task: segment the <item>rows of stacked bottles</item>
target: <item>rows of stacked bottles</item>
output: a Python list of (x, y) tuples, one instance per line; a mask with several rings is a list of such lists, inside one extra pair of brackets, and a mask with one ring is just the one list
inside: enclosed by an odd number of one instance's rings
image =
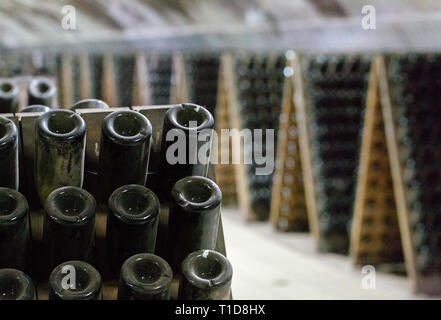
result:
[[(265, 172), (258, 174), (256, 169), (262, 168), (265, 164), (259, 163), (262, 159), (256, 159), (261, 155), (275, 155), (280, 112), (284, 80), (285, 54), (258, 54), (238, 53), (235, 57), (234, 71), (236, 75), (238, 94), (239, 111), (242, 122), (242, 127), (250, 130), (261, 129), (261, 154), (256, 154), (256, 148), (251, 148), (252, 145), (256, 146), (260, 144), (255, 134), (252, 141), (244, 150), (244, 159), (249, 159), (251, 163), (246, 163), (247, 181), (249, 192), (249, 200), (252, 213), (258, 220), (268, 220), (270, 209), (272, 182), (273, 174)], [(271, 132), (266, 130), (272, 130), (275, 139), (271, 139)]]
[(390, 95), (395, 114), (394, 120), (397, 133), (397, 141), (399, 149), (399, 160), (401, 165), (408, 212), (411, 246), (414, 253), (415, 265), (417, 276), (428, 279), (432, 287), (439, 286), (441, 265), (441, 220), (439, 216), (439, 210), (441, 205), (440, 152), (441, 131), (438, 122), (440, 103), (441, 82), (439, 78), (441, 71), (441, 55), (435, 54), (411, 53), (413, 54), (394, 55), (390, 58), (388, 70), (390, 86)]
[(313, 168), (315, 177), (320, 239), (319, 248), (324, 251), (347, 253), (349, 246), (349, 232), (352, 216), (362, 128), (371, 57), (360, 55), (317, 54), (305, 56), (302, 61), (302, 72), (305, 82), (306, 108), (310, 122), (310, 134)]

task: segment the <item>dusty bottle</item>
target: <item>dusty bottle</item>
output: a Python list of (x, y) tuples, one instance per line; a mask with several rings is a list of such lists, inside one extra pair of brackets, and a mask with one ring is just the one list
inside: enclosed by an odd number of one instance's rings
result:
[(193, 104), (182, 104), (173, 107), (165, 113), (162, 135), (162, 171), (164, 187), (164, 192), (169, 199), (171, 189), (175, 182), (184, 177), (189, 176), (206, 176), (208, 172), (214, 123), (213, 117), (208, 110), (203, 107)]
[(0, 187), (6, 187), (14, 189), (18, 189), (19, 180), (18, 159), (18, 133), (17, 128), (14, 122), (4, 117), (0, 116)]
[(115, 190), (111, 195), (109, 201), (109, 210), (107, 222), (106, 242), (108, 252), (114, 272), (118, 274), (124, 261), (133, 255), (139, 253), (154, 253), (159, 219), (159, 201), (156, 195), (149, 189), (143, 186), (137, 185), (126, 185)]
[(118, 300), (168, 300), (170, 287), (173, 277), (172, 270), (166, 261), (160, 257), (152, 254), (144, 253), (132, 256), (125, 261), (121, 269), (118, 291)]
[(26, 274), (19, 270), (7, 268), (3, 269), (0, 269), (0, 300), (36, 300), (36, 294), (35, 287), (32, 281)]
[(230, 297), (230, 291), (233, 271), (231, 264), (227, 258), (218, 252), (210, 250), (199, 250), (188, 255), (182, 263), (182, 278), (179, 290), (179, 300), (228, 300)]
[(168, 251), (170, 255), (169, 261), (174, 271), (179, 272), (181, 264), (185, 257), (190, 253), (197, 250), (204, 249), (214, 250), (216, 245), (222, 197), (221, 192), (217, 184), (208, 178), (197, 176), (192, 176), (183, 178), (175, 183), (171, 192), (172, 196), (170, 207), (168, 231)]
[(20, 112), (24, 113), (39, 112), (45, 112), (50, 111), (50, 108), (46, 106), (42, 105), (31, 105), (22, 109)]
[(18, 102), (19, 94), (19, 88), (16, 82), (12, 80), (8, 79), (0, 80), (0, 113), (14, 113), (18, 111), (19, 101)]
[(36, 104), (43, 105), (53, 108), (54, 106), (56, 93), (57, 91), (56, 87), (52, 80), (46, 77), (37, 77), (32, 80), (29, 85), (28, 90), (28, 105), (32, 105)]
[[(82, 261), (68, 261), (57, 266), (51, 273), (49, 280), (49, 300), (102, 300), (102, 279), (100, 273), (91, 265)], [(66, 277), (70, 277), (69, 281), (65, 281)], [(66, 289), (66, 284), (69, 286)]]
[(102, 126), (102, 133), (100, 146), (99, 175), (98, 179), (101, 190), (101, 203), (107, 203), (111, 193), (119, 187), (130, 184), (134, 184), (145, 185), (146, 181), (151, 141), (152, 127), (148, 119), (138, 112), (126, 110), (128, 111), (117, 111), (110, 114), (104, 119)]
[(38, 118), (36, 124), (36, 143), (35, 166), (35, 181), (36, 187), (41, 203), (44, 204), (47, 197), (51, 192), (60, 187), (65, 186), (71, 186), (82, 187), (83, 181), (86, 129), (84, 120), (77, 114), (68, 110), (52, 110), (45, 113)]
[(29, 210), (28, 204), (26, 198), (20, 193), (13, 189), (0, 187), (0, 268), (12, 268), (27, 271), (27, 266), (29, 257), (30, 243), (29, 222), (29, 218), (28, 214)]
[(75, 111), (77, 109), (108, 109), (109, 107), (104, 101), (97, 99), (86, 99), (77, 102), (69, 109), (73, 111)]
[(72, 260), (79, 260), (89, 262), (93, 262), (93, 257), (95, 242), (95, 226), (96, 204), (95, 200), (92, 195), (83, 189), (76, 187), (68, 186), (66, 187), (58, 188), (49, 195), (46, 201), (45, 208), (46, 212), (43, 231), (43, 241), (47, 251), (48, 265), (49, 270), (51, 270), (60, 263)]

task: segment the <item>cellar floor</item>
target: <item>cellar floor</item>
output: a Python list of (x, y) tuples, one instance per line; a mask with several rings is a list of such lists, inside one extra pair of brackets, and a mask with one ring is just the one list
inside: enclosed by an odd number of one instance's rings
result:
[(240, 213), (238, 209), (223, 208), (223, 218), (227, 255), (233, 265), (233, 299), (424, 299), (429, 297), (422, 295), (411, 294), (411, 287), (406, 277), (376, 271), (376, 288), (368, 290), (362, 288), (363, 275), (360, 268), (353, 267), (348, 257), (335, 254), (325, 254), (316, 252), (312, 237), (306, 233), (276, 233), (268, 223), (244, 223), (240, 217)]

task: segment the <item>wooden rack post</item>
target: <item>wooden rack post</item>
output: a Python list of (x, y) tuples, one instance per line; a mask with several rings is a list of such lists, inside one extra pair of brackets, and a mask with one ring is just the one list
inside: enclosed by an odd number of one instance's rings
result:
[(277, 146), (276, 168), (273, 180), (273, 185), (270, 216), (270, 220), (276, 230), (289, 231), (308, 231), (308, 219), (305, 200), (305, 191), (302, 168), (300, 157), (299, 127), (297, 121), (297, 115), (294, 103), (294, 88), (293, 75), (298, 71), (294, 69), (294, 58), (287, 57), (285, 79), (283, 92), (282, 109), (280, 118), (278, 139)]
[(385, 132), (385, 124), (383, 120), (382, 107), (379, 94), (379, 69), (382, 57), (378, 56), (373, 59), (371, 67), (364, 122), (360, 160), (358, 175), (350, 244), (350, 257), (355, 265), (370, 265), (381, 266), (403, 262), (403, 256), (396, 204), (393, 191), (392, 178)]

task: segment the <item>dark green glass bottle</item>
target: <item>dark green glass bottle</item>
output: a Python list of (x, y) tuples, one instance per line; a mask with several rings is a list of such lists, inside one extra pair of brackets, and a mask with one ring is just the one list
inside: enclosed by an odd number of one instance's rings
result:
[(86, 99), (77, 102), (69, 109), (73, 111), (75, 111), (77, 109), (108, 109), (109, 107), (104, 101), (97, 99)]
[(29, 221), (28, 213), (29, 209), (26, 198), (20, 193), (13, 189), (0, 187), (0, 268), (10, 268), (19, 269), (23, 271), (27, 271), (27, 265), (29, 256), (30, 244)]
[(85, 121), (77, 114), (68, 110), (52, 110), (45, 113), (39, 117), (36, 123), (36, 143), (35, 166), (35, 179), (36, 187), (41, 203), (44, 204), (47, 197), (51, 192), (60, 187), (65, 186), (71, 186), (82, 187), (83, 181), (86, 129)]
[(7, 187), (15, 189), (18, 189), (19, 180), (18, 163), (18, 133), (17, 128), (14, 122), (4, 117), (0, 116), (0, 187)]
[(118, 300), (169, 300), (169, 292), (173, 276), (171, 268), (165, 260), (158, 256), (146, 253), (142, 253), (133, 256), (125, 261), (121, 269), (118, 292)]
[(37, 77), (32, 80), (29, 85), (28, 90), (28, 105), (32, 105), (36, 104), (43, 105), (53, 108), (55, 103), (55, 99), (57, 90), (55, 85), (52, 80), (46, 77)]
[(57, 266), (51, 273), (49, 280), (49, 300), (102, 300), (102, 279), (100, 273), (91, 265), (82, 261), (68, 261)]
[(16, 82), (12, 80), (6, 79), (2, 79), (0, 82), (0, 113), (12, 113), (17, 112), (19, 105), (18, 101), (19, 95), (19, 88)]
[(79, 260), (88, 262), (92, 262), (93, 258), (95, 243), (95, 226), (96, 204), (95, 200), (92, 195), (83, 189), (71, 186), (68, 186), (57, 189), (50, 194), (46, 200), (45, 209), (46, 213), (43, 232), (43, 240), (48, 256), (48, 266), (50, 270), (62, 262), (73, 260)]
[(122, 265), (126, 259), (137, 253), (154, 253), (159, 219), (159, 201), (156, 195), (149, 189), (140, 185), (126, 185), (115, 190), (111, 195), (109, 201), (109, 210), (107, 222), (106, 243), (109, 257), (110, 257), (112, 268), (117, 275)]
[(35, 287), (32, 281), (26, 274), (19, 270), (6, 268), (7, 269), (0, 269), (0, 300), (36, 300), (36, 294)]
[(182, 263), (182, 277), (179, 290), (179, 300), (226, 300), (230, 299), (230, 294), (233, 271), (231, 264), (227, 258), (218, 252), (210, 250), (199, 250), (188, 255)]
[(165, 113), (162, 135), (162, 172), (164, 187), (164, 191), (167, 198), (170, 196), (170, 192), (175, 182), (184, 177), (189, 176), (207, 176), (209, 165), (212, 134), (214, 126), (214, 121), (213, 117), (208, 110), (203, 107), (193, 104), (181, 104), (173, 107)]
[(43, 105), (31, 105), (22, 109), (20, 112), (24, 113), (39, 112), (43, 112), (43, 113), (51, 110), (52, 109), (48, 107)]
[(102, 126), (102, 132), (100, 148), (99, 175), (99, 185), (101, 189), (101, 203), (107, 203), (111, 193), (119, 187), (129, 184), (134, 184), (145, 185), (146, 181), (151, 141), (152, 127), (148, 119), (140, 113), (134, 111), (126, 110), (124, 111), (117, 111), (110, 114), (104, 119)]
[(168, 230), (168, 251), (170, 255), (169, 261), (174, 271), (179, 272), (181, 264), (185, 257), (190, 253), (197, 250), (204, 249), (214, 250), (216, 245), (222, 195), (218, 186), (211, 180), (207, 178), (198, 176), (192, 176), (183, 178), (175, 183), (172, 190), (172, 199), (170, 207)]

